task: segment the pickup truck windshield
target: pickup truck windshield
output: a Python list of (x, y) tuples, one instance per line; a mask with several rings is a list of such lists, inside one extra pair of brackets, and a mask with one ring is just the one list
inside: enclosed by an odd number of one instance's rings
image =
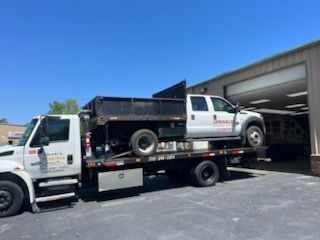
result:
[(33, 119), (27, 126), (27, 127), (19, 141), (17, 145), (18, 146), (24, 146), (33, 130), (36, 125), (37, 121), (38, 121), (37, 119)]

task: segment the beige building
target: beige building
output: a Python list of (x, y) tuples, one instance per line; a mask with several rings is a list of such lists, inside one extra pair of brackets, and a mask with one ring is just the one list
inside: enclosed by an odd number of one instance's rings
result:
[(262, 60), (214, 77), (202, 82), (193, 85), (188, 88), (189, 93), (196, 93), (220, 95), (234, 103), (238, 102), (248, 110), (256, 111), (262, 113), (265, 118), (267, 126), (267, 137), (269, 148), (267, 152), (271, 157), (280, 159), (288, 157), (293, 160), (297, 157), (304, 158), (311, 162), (311, 169), (313, 173), (320, 176), (320, 113), (319, 109), (320, 99), (320, 39), (280, 53)]
[(19, 139), (21, 135), (24, 131), (25, 130), (25, 126), (23, 125), (5, 124), (0, 124), (0, 146), (10, 144), (8, 143), (16, 144)]

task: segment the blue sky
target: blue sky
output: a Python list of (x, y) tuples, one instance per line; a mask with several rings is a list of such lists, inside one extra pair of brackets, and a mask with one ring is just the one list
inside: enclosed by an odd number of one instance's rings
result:
[(186, 78), (189, 84), (195, 83), (232, 69), (320, 37), (319, 1), (303, 0), (298, 1), (294, 0), (281, 1), (275, 0), (262, 1), (254, 0), (226, 0), (222, 1), (206, 0), (154, 0), (80, 1), (50, 0), (28, 1), (0, 0), (0, 118), (6, 118), (13, 123), (26, 123), (34, 115), (42, 114), (48, 111), (48, 102), (55, 100), (63, 100), (67, 98), (75, 98), (82, 105), (97, 95), (147, 97), (155, 92)]

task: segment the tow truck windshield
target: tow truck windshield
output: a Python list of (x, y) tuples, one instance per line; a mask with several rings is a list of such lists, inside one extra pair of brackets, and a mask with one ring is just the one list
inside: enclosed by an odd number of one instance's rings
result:
[(17, 146), (24, 146), (26, 143), (29, 137), (37, 123), (38, 120), (36, 119), (32, 119), (32, 121), (28, 124), (26, 129), (23, 134), (18, 143)]

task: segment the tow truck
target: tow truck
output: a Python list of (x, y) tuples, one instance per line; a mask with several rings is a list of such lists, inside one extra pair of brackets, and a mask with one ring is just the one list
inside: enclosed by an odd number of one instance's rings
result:
[[(115, 120), (115, 116), (106, 116), (97, 119), (92, 110), (84, 108), (78, 115), (45, 115), (35, 116), (28, 125), (19, 142), (16, 146), (8, 146), (0, 147), (0, 216), (4, 217), (16, 214), (25, 206), (30, 205), (33, 212), (40, 212), (39, 203), (81, 196), (79, 190), (93, 188), (100, 192), (131, 188), (138, 188), (143, 186), (144, 177), (158, 175), (163, 172), (172, 179), (189, 179), (191, 183), (199, 187), (206, 187), (213, 186), (219, 180), (223, 180), (228, 174), (227, 166), (234, 160), (254, 158), (258, 152), (267, 149), (263, 146), (255, 147), (229, 144), (229, 140), (222, 146), (210, 144), (211, 139), (200, 139), (207, 144), (205, 148), (196, 147), (197, 139), (177, 138), (171, 137), (184, 131), (181, 125), (175, 125), (184, 121), (180, 118), (168, 116), (162, 130), (169, 137), (161, 139), (155, 152), (151, 154), (138, 154), (130, 148), (123, 149), (119, 152), (111, 148), (106, 140), (108, 133), (104, 126), (98, 123), (107, 119)], [(148, 145), (141, 138), (139, 143), (143, 153), (144, 146)], [(157, 105), (161, 106), (164, 101), (170, 105), (167, 100), (157, 100)], [(149, 120), (144, 119), (146, 127), (153, 117), (148, 115)], [(124, 105), (118, 103), (119, 108)], [(162, 113), (166, 113), (163, 108)]]

